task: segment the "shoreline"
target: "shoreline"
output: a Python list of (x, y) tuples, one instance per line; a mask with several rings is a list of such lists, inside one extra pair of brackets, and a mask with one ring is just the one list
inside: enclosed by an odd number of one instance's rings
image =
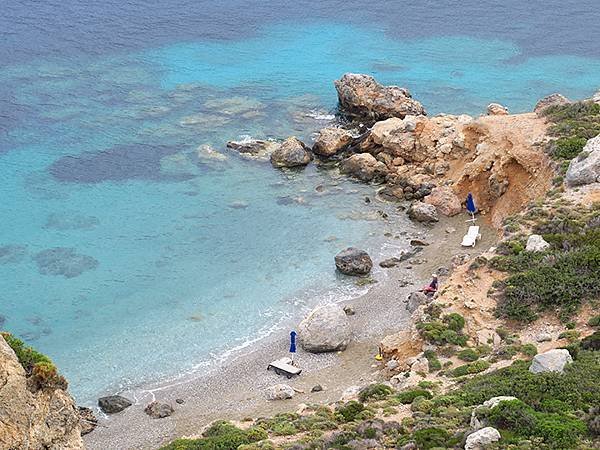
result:
[[(428, 282), (430, 273), (441, 266), (447, 267), (450, 259), (460, 249), (461, 227), (464, 223), (463, 214), (452, 218), (443, 218), (433, 227), (423, 227), (421, 232), (406, 234), (406, 239), (418, 237), (429, 243), (418, 256), (403, 262), (395, 268), (384, 269), (385, 275), (364, 294), (356, 298), (342, 301), (346, 305), (352, 306), (356, 314), (349, 317), (354, 338), (346, 351), (336, 353), (310, 354), (299, 348), (297, 360), (303, 370), (302, 376), (289, 380), (266, 371), (267, 364), (278, 357), (287, 355), (288, 331), (279, 330), (259, 340), (252, 351), (233, 355), (226, 361), (217, 363), (207, 373), (185, 377), (179, 380), (153, 383), (144, 387), (120, 393), (132, 400), (134, 405), (120, 413), (108, 417), (100, 413), (99, 427), (83, 438), (88, 450), (155, 449), (178, 437), (199, 435), (203, 427), (218, 419), (240, 420), (248, 416), (270, 416), (279, 412), (293, 410), (303, 403), (330, 403), (338, 400), (348, 387), (367, 384), (377, 379), (380, 366), (374, 358), (381, 339), (406, 327), (411, 319), (403, 301), (409, 294)], [(268, 401), (264, 398), (263, 389), (278, 383), (288, 383), (300, 392), (293, 399), (284, 401)], [(176, 410), (172, 416), (162, 419), (151, 419), (142, 409), (153, 400), (170, 403)], [(462, 249), (460, 253), (476, 253), (496, 242), (497, 235), (495, 229), (483, 225), (484, 240), (474, 249)], [(317, 384), (323, 385), (324, 391), (311, 394), (310, 389)], [(457, 228), (456, 232), (446, 233), (448, 227)], [(184, 400), (183, 404), (175, 403), (176, 398)], [(412, 259), (422, 264), (411, 263)]]

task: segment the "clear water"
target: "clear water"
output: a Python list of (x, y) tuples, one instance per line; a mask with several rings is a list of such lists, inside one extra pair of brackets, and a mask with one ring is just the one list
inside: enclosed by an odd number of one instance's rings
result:
[[(334, 108), (336, 99), (332, 81), (346, 71), (371, 73), (383, 81), (407, 86), (432, 111), (480, 113), (491, 100), (506, 104), (512, 111), (529, 111), (539, 97), (557, 91), (574, 98), (586, 97), (600, 87), (599, 14), (592, 0), (565, 8), (561, 2), (465, 1), (458, 7), (450, 0), (411, 5), (389, 2), (368, 6), (358, 1), (284, 2), (197, 2), (178, 0), (155, 2), (36, 2), (10, 1), (0, 19), (0, 246), (0, 324), (52, 356), (70, 380), (78, 401), (87, 402), (100, 393), (185, 371), (269, 331), (280, 322), (328, 295), (338, 298), (353, 294), (352, 285), (332, 272), (332, 254), (348, 244), (364, 246), (373, 253), (394, 251), (384, 247), (383, 232), (409, 227), (399, 215), (390, 223), (374, 219), (381, 204), (362, 205), (369, 188), (340, 179), (312, 166), (301, 172), (282, 173), (265, 164), (243, 160), (223, 149), (227, 140), (246, 136), (279, 138), (294, 134), (308, 141)], [(197, 147), (208, 143), (228, 156), (224, 162), (198, 158)]]

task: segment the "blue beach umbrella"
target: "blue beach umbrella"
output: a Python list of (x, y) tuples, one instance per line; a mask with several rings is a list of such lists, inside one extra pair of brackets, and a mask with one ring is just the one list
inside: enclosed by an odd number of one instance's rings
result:
[(290, 336), (290, 352), (292, 357), (292, 361), (293, 363), (294, 355), (296, 352), (296, 338), (297, 334), (295, 331), (291, 331)]
[(473, 195), (469, 192), (467, 196), (466, 203), (466, 207), (469, 213), (471, 213), (473, 222), (475, 220), (474, 215), (476, 211), (476, 208), (474, 200)]

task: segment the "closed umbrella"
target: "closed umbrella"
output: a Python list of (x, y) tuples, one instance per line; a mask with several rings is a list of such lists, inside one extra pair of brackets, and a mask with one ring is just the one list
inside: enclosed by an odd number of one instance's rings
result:
[(296, 338), (297, 334), (295, 331), (291, 331), (290, 336), (290, 350), (289, 350), (291, 354), (292, 363), (293, 365), (294, 360), (294, 356), (296, 352)]
[(470, 219), (474, 222), (475, 221), (475, 217), (474, 217), (476, 210), (477, 212), (474, 200), (473, 195), (469, 192), (467, 196), (466, 203), (466, 207), (468, 212), (471, 213), (472, 219)]

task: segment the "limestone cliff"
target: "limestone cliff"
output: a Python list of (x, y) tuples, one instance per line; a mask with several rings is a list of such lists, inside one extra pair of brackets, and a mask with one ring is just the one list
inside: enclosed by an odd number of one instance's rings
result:
[(2, 336), (0, 336), (0, 448), (8, 450), (72, 450), (85, 448), (82, 441), (78, 413), (72, 397), (64, 389), (45, 387), (40, 389), (34, 388), (28, 382), (25, 371), (21, 365), (14, 352), (8, 345)]

